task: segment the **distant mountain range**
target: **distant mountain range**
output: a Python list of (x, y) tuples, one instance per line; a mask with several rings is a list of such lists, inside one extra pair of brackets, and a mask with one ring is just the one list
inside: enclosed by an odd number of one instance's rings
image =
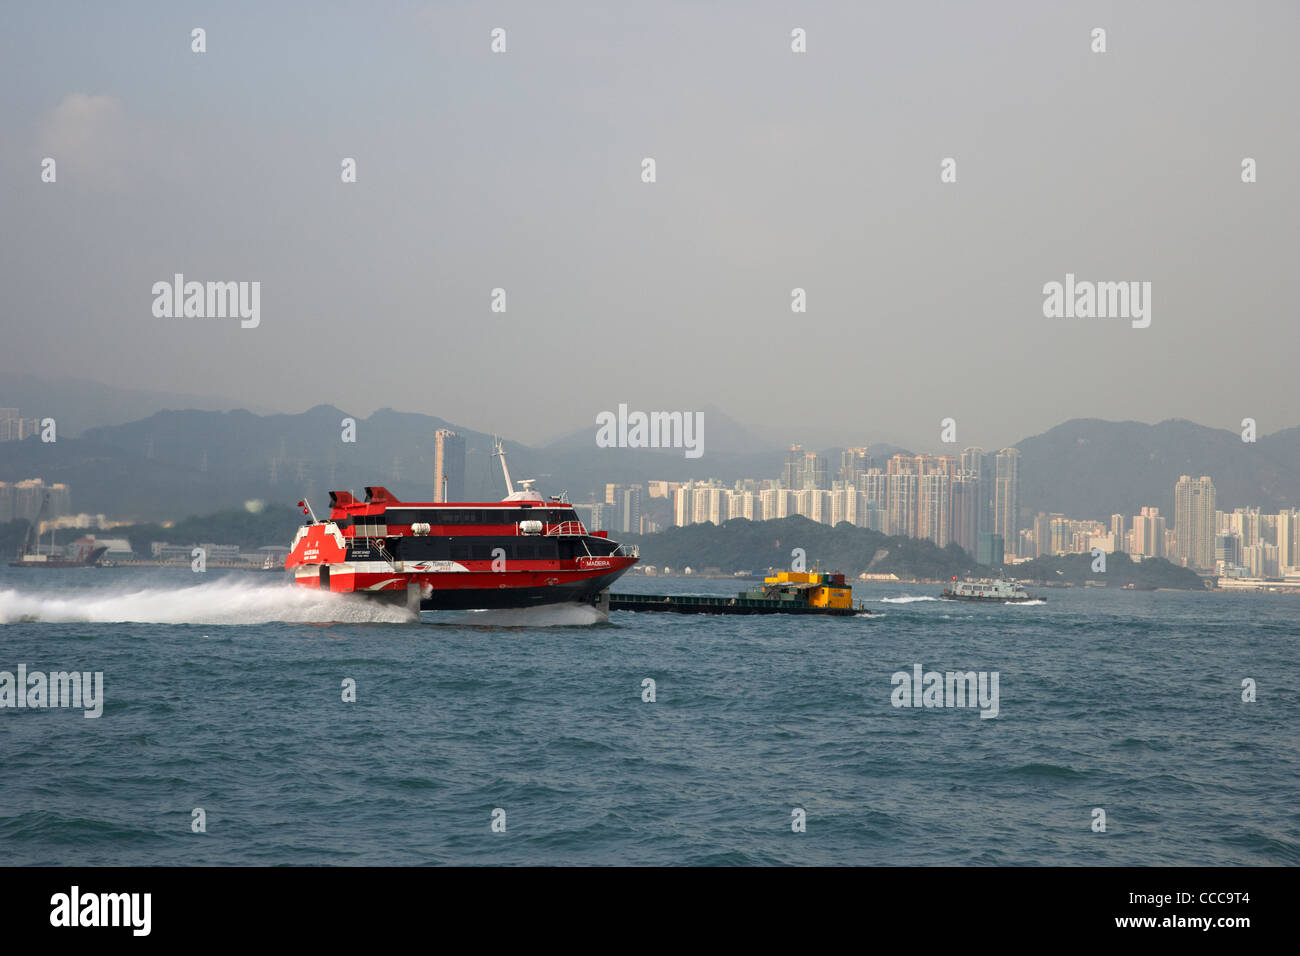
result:
[(63, 437), (79, 437), (89, 428), (133, 422), (165, 409), (225, 410), (246, 409), (258, 414), (272, 414), (273, 410), (256, 406), (234, 398), (120, 388), (93, 381), (63, 377), (43, 377), (28, 373), (6, 374), (0, 380), (0, 407), (18, 407), (24, 418), (53, 417), (58, 424), (58, 434)]
[[(256, 415), (246, 411), (160, 411), (138, 422), (87, 429), (81, 438), (64, 438), (50, 445), (33, 440), (0, 444), (0, 482), (36, 477), (70, 484), (75, 510), (141, 520), (163, 520), (243, 506), (245, 501), (291, 502), (305, 494), (321, 507), (329, 489), (348, 489), (360, 494), (366, 485), (384, 485), (401, 497), (421, 501), (433, 497), (433, 435), (438, 428), (452, 428), (466, 438), (466, 497), (494, 501), (506, 493), (499, 462), (492, 459), (492, 436), (435, 417), (383, 409), (364, 419), (332, 406), (322, 405), (297, 415)], [(706, 412), (705, 458), (688, 460), (681, 450), (597, 448), (593, 431), (568, 435), (540, 448), (504, 442), (513, 479), (534, 478), (547, 495), (567, 490), (574, 501), (603, 495), (605, 483), (714, 476), (726, 479), (779, 474), (783, 459), (782, 451), (743, 451), (753, 439), (718, 411)], [(356, 417), (356, 443), (342, 442), (344, 418)]]
[[(153, 392), (113, 399), (113, 407), (91, 411), (43, 405), (19, 390), (22, 403), (0, 396), (23, 409), (23, 415), (52, 414), (62, 422), (57, 443), (43, 444), (37, 439), (0, 443), (0, 482), (36, 477), (69, 483), (75, 510), (143, 521), (170, 520), (242, 506), (248, 500), (290, 504), (306, 493), (320, 509), (330, 488), (360, 491), (367, 485), (385, 485), (400, 497), (426, 501), (433, 493), (433, 435), (438, 428), (452, 428), (466, 437), (466, 493), (471, 499), (496, 500), (506, 491), (498, 462), (491, 459), (492, 436), (432, 416), (382, 409), (357, 421), (355, 444), (341, 441), (344, 410), (325, 404), (296, 415), (198, 409), (154, 411), (139, 420), (87, 427), (79, 438), (70, 436), (62, 421), (86, 421), (120, 414), (132, 402), (158, 402)], [(1021, 441), (1020, 500), (1023, 514), (1045, 511), (1105, 521), (1113, 511), (1132, 516), (1143, 505), (1155, 505), (1172, 516), (1173, 486), (1181, 474), (1210, 475), (1215, 481), (1220, 509), (1256, 504), (1268, 511), (1300, 504), (1300, 428), (1290, 428), (1245, 444), (1237, 433), (1173, 419), (1156, 425), (1078, 419)], [(604, 484), (662, 480), (772, 478), (781, 476), (786, 450), (772, 447), (718, 409), (705, 409), (704, 457), (688, 460), (682, 450), (598, 448), (593, 425), (536, 448), (509, 441), (505, 445), (513, 478), (534, 478), (545, 495), (567, 491), (575, 502), (603, 496)], [(901, 448), (872, 444), (878, 463)], [(838, 467), (838, 449), (825, 449), (832, 472)], [(95, 391), (92, 387), (80, 395), (93, 406)]]
[(1260, 506), (1266, 513), (1300, 505), (1300, 428), (1290, 428), (1260, 437), (1253, 443), (1243, 442), (1239, 432), (1205, 427), (1186, 420), (1170, 420), (1154, 425), (1077, 418), (1017, 444), (1021, 456), (1019, 497), (1023, 507), (1080, 518), (1107, 519), (1112, 512), (1133, 516), (1142, 505), (1157, 506), (1173, 520), (1173, 489), (1180, 475), (1209, 476), (1214, 480), (1218, 509), (1227, 510), (1241, 506)]

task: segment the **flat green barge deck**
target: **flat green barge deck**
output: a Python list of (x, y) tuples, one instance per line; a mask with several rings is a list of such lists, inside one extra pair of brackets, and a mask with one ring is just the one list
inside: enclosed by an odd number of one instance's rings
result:
[(851, 616), (871, 613), (865, 609), (813, 606), (797, 601), (714, 596), (677, 595), (611, 594), (609, 609), (615, 611), (657, 612), (692, 614), (804, 614), (828, 616)]

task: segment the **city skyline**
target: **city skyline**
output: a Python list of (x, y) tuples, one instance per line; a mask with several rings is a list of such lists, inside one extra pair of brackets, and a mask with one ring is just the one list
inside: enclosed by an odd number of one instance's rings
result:
[[(1041, 511), (1009, 522), (981, 489), (983, 449), (966, 448), (960, 457), (891, 455), (884, 470), (869, 465), (858, 470), (867, 449), (845, 451), (838, 479), (825, 479), (826, 487), (806, 486), (827, 473), (823, 464), (795, 469), (814, 457), (792, 447), (784, 476), (772, 479), (742, 479), (729, 485), (713, 479), (674, 482), (653, 480), (640, 484), (608, 484), (603, 502), (576, 504), (593, 528), (629, 533), (655, 533), (664, 529), (641, 505), (643, 491), (650, 491), (646, 500), (667, 499), (674, 527), (706, 523), (718, 525), (733, 519), (778, 520), (795, 514), (832, 526), (845, 522), (889, 535), (929, 540), (941, 548), (953, 542), (982, 564), (1017, 563), (1051, 555), (1121, 553), (1138, 558), (1162, 558), (1196, 571), (1234, 578), (1300, 576), (1300, 507), (1267, 514), (1257, 506), (1240, 506), (1227, 513), (1215, 508), (1215, 488), (1211, 476), (1182, 476), (1170, 492), (1175, 505), (1172, 527), (1158, 506), (1143, 506), (1137, 515), (1112, 514), (1106, 522)], [(1010, 464), (996, 480), (995, 495), (1010, 501), (1019, 495), (1011, 472), (1018, 469), (1018, 450), (1004, 449), (997, 454)], [(785, 487), (797, 477), (803, 487)]]

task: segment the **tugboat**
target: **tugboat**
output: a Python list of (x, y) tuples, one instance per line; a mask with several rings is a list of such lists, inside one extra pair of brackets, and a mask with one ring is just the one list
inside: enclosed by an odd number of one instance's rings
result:
[(1035, 601), (1044, 601), (1045, 599), (1031, 596), (1017, 583), (1003, 579), (982, 579), (958, 581), (954, 575), (952, 585), (944, 589), (940, 597), (947, 600), (960, 600), (995, 603), (1025, 603)]
[(486, 503), (404, 502), (381, 486), (366, 487), (364, 501), (345, 491), (330, 491), (330, 518), (319, 521), (305, 498), (298, 505), (311, 520), (300, 527), (285, 562), (299, 587), (362, 595), (415, 610), (457, 610), (532, 607), (569, 601), (599, 605), (601, 593), (638, 561), (637, 548), (612, 542), (605, 531), (587, 531), (565, 496), (546, 499), (532, 489), (533, 479), (520, 479), (521, 490), (515, 491), (499, 441), (493, 457), (500, 457), (508, 496), (503, 501)]

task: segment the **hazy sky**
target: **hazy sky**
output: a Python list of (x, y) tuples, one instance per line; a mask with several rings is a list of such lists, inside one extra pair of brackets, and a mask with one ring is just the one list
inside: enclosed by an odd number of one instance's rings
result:
[[(942, 417), (956, 417), (959, 443), (1006, 444), (1075, 416), (1157, 421), (1176, 416), (1231, 429), (1251, 415), (1264, 433), (1300, 423), (1297, 312), (1300, 151), (1300, 6), (1295, 3), (1023, 3), (529, 2), (520, 3), (5, 3), (0, 38), (0, 372), (47, 370), (137, 388), (232, 395), (292, 412), (326, 401), (362, 414), (383, 406), (424, 412), (528, 442), (589, 426), (603, 409), (694, 410), (713, 405), (783, 441), (934, 445)], [(188, 279), (261, 281), (261, 326), (244, 330), (237, 319), (154, 318), (152, 284), (180, 272)], [(1079, 279), (1152, 282), (1152, 321), (1044, 318), (1044, 283)], [(808, 314), (791, 314), (792, 288), (807, 289)], [(342, 158), (357, 159), (358, 183), (340, 182)], [(1241, 183), (1242, 158), (1258, 161), (1258, 183)], [(492, 288), (506, 289), (508, 312), (489, 311)], [(191, 28), (206, 29), (207, 53), (191, 53)], [(957, 183), (939, 182), (944, 157), (957, 160)], [(505, 28), (507, 53), (490, 52), (492, 28)], [(45, 156), (57, 159), (57, 183), (40, 182)], [(807, 53), (790, 52), (793, 28), (807, 30)], [(1107, 53), (1091, 52), (1093, 27), (1106, 28)], [(658, 182), (641, 182), (642, 158), (655, 158)]]

